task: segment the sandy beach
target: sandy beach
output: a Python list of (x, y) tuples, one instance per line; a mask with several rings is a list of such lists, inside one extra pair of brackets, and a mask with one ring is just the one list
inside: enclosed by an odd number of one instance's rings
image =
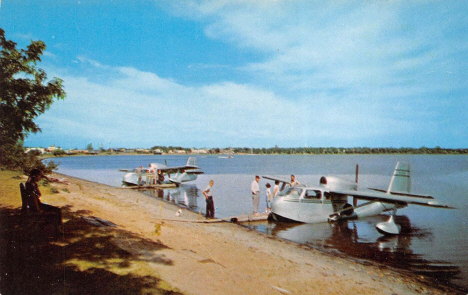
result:
[(338, 255), (329, 254), (290, 242), (272, 238), (236, 224), (226, 222), (212, 223), (196, 222), (206, 219), (201, 215), (184, 210), (180, 216), (176, 216), (178, 206), (142, 194), (132, 190), (112, 187), (57, 174), (50, 175), (60, 181), (41, 188), (43, 202), (61, 207), (64, 215), (64, 234), (54, 238), (50, 226), (33, 232), (27, 223), (21, 222), (21, 201), (18, 183), (27, 181), (25, 177), (13, 172), (1, 171), (1, 195), (1, 227), (0, 294), (250, 294), (453, 294), (453, 290), (431, 285), (425, 277), (403, 274), (387, 267), (368, 262), (360, 262)]

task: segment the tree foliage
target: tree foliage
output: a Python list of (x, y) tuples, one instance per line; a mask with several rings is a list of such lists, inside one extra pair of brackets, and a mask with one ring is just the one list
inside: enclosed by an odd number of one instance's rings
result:
[(26, 156), (23, 149), (22, 142), (27, 134), (32, 133), (36, 133), (41, 130), (34, 120), (48, 109), (55, 99), (64, 99), (66, 94), (63, 88), (63, 82), (60, 78), (55, 78), (49, 81), (45, 72), (41, 69), (37, 67), (37, 63), (41, 61), (41, 56), (46, 47), (45, 43), (41, 41), (31, 41), (31, 44), (25, 49), (16, 49), (16, 43), (5, 38), (5, 31), (0, 28), (0, 142), (0, 157), (1, 164), (9, 168), (24, 168), (21, 161), (26, 161)]

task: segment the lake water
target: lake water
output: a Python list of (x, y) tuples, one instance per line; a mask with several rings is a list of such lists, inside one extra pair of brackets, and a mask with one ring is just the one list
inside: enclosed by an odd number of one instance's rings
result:
[[(385, 215), (334, 224), (298, 224), (267, 222), (251, 223), (251, 227), (267, 234), (305, 244), (318, 249), (346, 254), (357, 259), (370, 260), (415, 273), (433, 277), (435, 283), (456, 285), (465, 292), (468, 288), (468, 156), (455, 155), (266, 155), (234, 155), (233, 159), (215, 156), (196, 156), (198, 164), (205, 173), (195, 181), (175, 189), (146, 192), (146, 194), (173, 202), (197, 212), (204, 211), (205, 203), (202, 191), (208, 184), (210, 179), (214, 179), (213, 191), (216, 217), (220, 218), (249, 213), (252, 209), (250, 185), (255, 175), (273, 175), (287, 177), (293, 173), (301, 183), (316, 184), (322, 175), (335, 175), (355, 180), (356, 164), (359, 164), (359, 185), (363, 187), (387, 188), (397, 160), (411, 163), (412, 189), (414, 193), (428, 194), (457, 208), (452, 210), (413, 206), (398, 210), (397, 222), (403, 225), (402, 235), (388, 238), (375, 231), (374, 225), (378, 222), (387, 219)], [(140, 156), (97, 156), (57, 158), (53, 160), (61, 164), (57, 172), (80, 178), (113, 186), (121, 186), (124, 173), (118, 169), (129, 169), (155, 162), (163, 163), (167, 161), (168, 166), (185, 165), (188, 156), (152, 155)], [(260, 187), (264, 191), (267, 180), (260, 179)], [(260, 203), (261, 210), (265, 210), (265, 202), (263, 197)]]

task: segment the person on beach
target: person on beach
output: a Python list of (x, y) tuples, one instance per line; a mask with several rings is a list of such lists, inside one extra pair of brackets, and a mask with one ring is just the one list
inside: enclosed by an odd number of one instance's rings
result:
[(273, 198), (275, 198), (279, 192), (279, 183), (281, 183), (277, 180), (276, 179), (273, 191)]
[(205, 217), (208, 218), (215, 218), (215, 211), (213, 197), (212, 192), (212, 188), (214, 184), (214, 180), (210, 180), (209, 185), (203, 191), (206, 201), (206, 212)]
[(290, 183), (290, 187), (296, 186), (299, 185), (299, 182), (295, 180), (295, 175), (292, 174), (290, 180), (291, 178)]
[(260, 178), (257, 174), (257, 176), (255, 176), (255, 179), (251, 184), (252, 199), (253, 205), (253, 213), (254, 215), (258, 215), (258, 209), (259, 205), (260, 193), (259, 182)]
[(25, 186), (26, 192), (29, 196), (29, 200), (28, 204), (31, 211), (36, 212), (48, 214), (54, 214), (56, 217), (55, 224), (56, 222), (56, 227), (58, 232), (63, 233), (62, 225), (63, 225), (61, 209), (57, 207), (42, 203), (40, 200), (41, 194), (39, 187), (37, 183), (42, 179), (43, 175), (40, 170), (35, 168), (30, 171), (29, 176)]
[(266, 208), (265, 213), (270, 213), (271, 211), (271, 203), (272, 197), (271, 190), (271, 186), (268, 182), (266, 185)]

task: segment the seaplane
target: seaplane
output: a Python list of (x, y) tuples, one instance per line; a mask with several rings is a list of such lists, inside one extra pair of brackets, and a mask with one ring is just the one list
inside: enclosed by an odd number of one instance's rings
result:
[[(409, 163), (397, 162), (395, 169), (389, 185), (387, 189), (368, 188), (364, 190), (358, 189), (358, 176), (359, 166), (356, 167), (356, 181), (352, 181), (334, 176), (322, 176), (319, 181), (319, 185), (313, 186), (301, 185), (289, 185), (290, 180), (279, 177), (269, 176), (261, 176), (264, 178), (282, 183), (281, 190), (273, 200), (271, 206), (271, 217), (278, 221), (292, 221), (306, 223), (335, 222), (342, 220), (361, 218), (378, 215), (384, 212), (392, 211), (388, 221), (377, 223), (375, 228), (382, 234), (398, 235), (401, 231), (401, 226), (395, 223), (395, 217), (397, 210), (412, 204), (440, 208), (454, 208), (436, 201), (432, 196), (412, 194), (411, 189), (410, 167)], [(353, 205), (348, 203), (348, 197), (353, 197)], [(362, 204), (358, 205), (358, 200), (364, 200)]]
[[(121, 169), (118, 171), (127, 172), (123, 178), (123, 184), (127, 186), (156, 186), (172, 184), (178, 186), (184, 182), (187, 182), (196, 180), (199, 174), (204, 174), (197, 165), (196, 157), (189, 157), (185, 166), (174, 166), (170, 167), (166, 164), (156, 163), (150, 163), (148, 167), (141, 167), (133, 169)], [(161, 177), (157, 174), (159, 170), (163, 177)]]

